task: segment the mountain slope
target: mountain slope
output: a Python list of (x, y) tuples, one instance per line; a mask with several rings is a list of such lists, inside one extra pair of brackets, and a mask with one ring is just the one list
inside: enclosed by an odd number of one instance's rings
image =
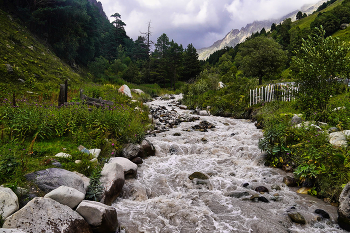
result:
[[(206, 48), (198, 49), (199, 59), (204, 60), (208, 58), (211, 54), (218, 50), (222, 49), (227, 46), (233, 47), (240, 43), (244, 42), (249, 36), (256, 32), (260, 31), (264, 28), (269, 31), (272, 24), (273, 23), (279, 24), (288, 18), (292, 18), (292, 22), (296, 20), (296, 14), (300, 10), (297, 10), (279, 19), (268, 20), (262, 21), (256, 21), (250, 24), (245, 27), (241, 28), (241, 30), (236, 29), (232, 30), (221, 40), (217, 41), (211, 46)], [(328, 0), (323, 0), (313, 5), (306, 5), (301, 8), (300, 11), (309, 15), (315, 11), (320, 5)]]
[(19, 84), (21, 80), (27, 88), (38, 89), (43, 89), (49, 85), (55, 86), (57, 89), (57, 84), (62, 83), (64, 80), (69, 79), (71, 83), (80, 82), (82, 78), (52, 52), (50, 50), (47, 46), (43, 45), (42, 43), (14, 18), (0, 9), (0, 82)]

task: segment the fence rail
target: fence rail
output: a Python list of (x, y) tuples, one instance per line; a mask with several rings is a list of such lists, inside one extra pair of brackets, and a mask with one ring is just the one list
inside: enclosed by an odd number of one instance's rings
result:
[(250, 106), (254, 105), (259, 103), (270, 102), (274, 100), (289, 101), (291, 101), (295, 99), (295, 94), (298, 93), (299, 89), (298, 87), (293, 84), (295, 83), (280, 83), (278, 84), (269, 84), (268, 86), (264, 86), (259, 88), (253, 89), (250, 90)]

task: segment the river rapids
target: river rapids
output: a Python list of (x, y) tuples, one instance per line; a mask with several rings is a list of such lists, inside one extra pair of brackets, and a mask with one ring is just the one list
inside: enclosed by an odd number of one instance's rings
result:
[[(131, 233), (224, 233), (242, 233), (249, 232), (268, 233), (284, 233), (291, 232), (316, 233), (345, 232), (336, 224), (337, 214), (337, 209), (321, 200), (310, 196), (296, 193), (297, 188), (287, 187), (282, 181), (284, 176), (290, 175), (279, 169), (264, 166), (264, 155), (258, 147), (258, 141), (264, 135), (251, 121), (247, 120), (210, 116), (200, 116), (199, 120), (192, 122), (184, 122), (164, 132), (147, 136), (148, 140), (153, 143), (156, 149), (156, 155), (145, 159), (143, 164), (139, 166), (137, 179), (128, 179), (125, 183), (122, 197), (118, 198), (113, 204), (118, 214), (118, 220), (124, 232)], [(147, 104), (152, 108), (160, 106), (165, 106), (167, 110), (188, 117), (191, 111), (179, 109), (175, 103), (181, 95), (175, 99), (163, 100), (159, 98)], [(298, 211), (306, 220), (306, 224), (302, 225), (291, 221), (287, 213)], [(207, 121), (216, 127), (205, 130), (193, 130), (192, 126), (197, 125), (202, 121)], [(194, 179), (190, 181), (189, 176), (196, 171), (209, 175), (209, 180)], [(324, 219), (314, 212), (317, 208), (324, 210), (330, 215), (330, 219)], [(270, 191), (262, 194), (255, 191), (258, 186), (265, 186)], [(250, 198), (254, 195), (262, 197), (268, 203), (256, 198)], [(272, 189), (273, 186), (279, 186), (281, 190)]]

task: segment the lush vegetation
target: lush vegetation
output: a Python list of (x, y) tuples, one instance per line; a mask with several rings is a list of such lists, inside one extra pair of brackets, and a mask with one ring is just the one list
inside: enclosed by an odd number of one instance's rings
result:
[[(5, 175), (0, 177), (0, 183), (6, 183), (11, 186), (23, 183), (23, 174), (52, 166), (54, 159), (62, 163), (63, 168), (83, 173), (93, 178), (89, 193), (89, 199), (96, 199), (99, 192), (98, 180), (100, 167), (110, 155), (118, 153), (124, 143), (141, 141), (148, 126), (147, 109), (139, 102), (134, 103), (124, 96), (117, 93), (116, 88), (125, 83), (130, 87), (143, 89), (147, 94), (136, 97), (142, 102), (163, 92), (161, 86), (184, 92), (183, 103), (192, 108), (208, 109), (215, 115), (250, 118), (252, 112), (260, 112), (256, 117), (264, 128), (264, 138), (260, 143), (260, 148), (267, 153), (267, 165), (279, 167), (287, 166), (292, 167), (301, 184), (312, 186), (311, 194), (329, 198), (335, 202), (342, 186), (349, 181), (349, 149), (332, 147), (328, 141), (328, 130), (335, 126), (339, 130), (350, 129), (348, 88), (340, 82), (349, 76), (349, 45), (342, 42), (350, 42), (349, 29), (340, 30), (341, 24), (350, 22), (350, 0), (327, 1), (313, 14), (308, 16), (299, 12), (295, 23), (290, 18), (278, 25), (272, 24), (270, 32), (264, 29), (251, 35), (246, 41), (233, 48), (227, 47), (212, 54), (207, 61), (199, 62), (196, 50), (191, 43), (185, 48), (163, 34), (159, 36), (152, 51), (149, 39), (151, 26), (134, 41), (125, 32), (126, 25), (118, 13), (113, 14), (113, 22), (109, 22), (104, 14), (97, 7), (86, 0), (37, 1), (33, 0), (2, 0), (0, 5), (7, 13), (0, 11), (0, 39), (0, 151), (0, 173)], [(268, 83), (277, 83), (286, 81), (297, 82), (300, 92), (296, 101), (290, 103), (274, 102), (249, 107), (249, 90)], [(83, 88), (87, 96), (112, 100), (116, 105), (100, 108), (76, 105), (57, 108), (58, 84), (68, 79), (70, 83), (68, 101), (78, 101), (78, 89)], [(97, 163), (91, 162), (89, 157), (76, 149), (81, 144), (88, 148), (102, 147), (102, 155)], [(292, 114), (299, 114), (311, 124), (319, 124), (321, 129), (313, 127), (293, 127), (290, 122)], [(53, 158), (64, 149), (72, 158)], [(75, 160), (83, 161), (76, 165)], [(333, 37), (334, 33), (341, 39)]]
[[(20, 184), (24, 182), (24, 174), (38, 170), (53, 167), (52, 162), (56, 160), (62, 163), (63, 168), (80, 172), (88, 176), (92, 175), (93, 171), (104, 163), (105, 159), (120, 152), (124, 144), (130, 142), (141, 142), (149, 125), (147, 109), (141, 102), (132, 102), (129, 98), (117, 91), (117, 87), (112, 85), (85, 85), (83, 89), (85, 94), (92, 97), (100, 97), (114, 102), (114, 105), (101, 107), (82, 105), (57, 106), (56, 93), (46, 95), (28, 94), (17, 95), (15, 99), (16, 105), (14, 106), (12, 93), (8, 93), (6, 89), (1, 89), (0, 106), (0, 169), (1, 174), (0, 183)], [(102, 152), (98, 162), (90, 162), (92, 158), (76, 149), (79, 145), (83, 145), (87, 148), (101, 148)], [(69, 101), (76, 101), (79, 97), (78, 89), (72, 87), (68, 94)], [(72, 155), (72, 158), (58, 158), (54, 155), (60, 152), (64, 152)], [(76, 164), (75, 160), (81, 160), (81, 163)]]

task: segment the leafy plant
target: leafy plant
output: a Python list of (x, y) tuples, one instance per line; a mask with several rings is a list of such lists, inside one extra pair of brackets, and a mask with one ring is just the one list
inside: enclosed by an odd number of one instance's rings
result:
[(100, 201), (102, 197), (103, 192), (103, 188), (100, 181), (101, 173), (101, 168), (97, 169), (95, 169), (92, 173), (90, 177), (90, 184), (86, 193), (85, 199), (95, 201)]

